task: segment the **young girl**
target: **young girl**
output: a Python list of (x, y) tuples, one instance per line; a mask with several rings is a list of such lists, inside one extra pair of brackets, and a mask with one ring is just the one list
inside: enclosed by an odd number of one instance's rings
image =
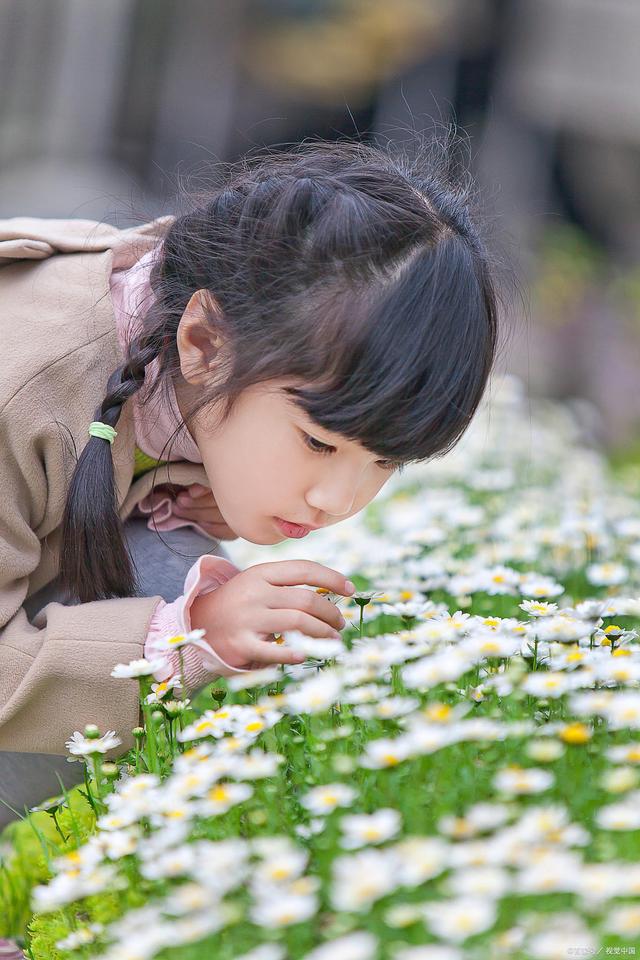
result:
[[(344, 624), (338, 608), (303, 584), (346, 595), (354, 589), (338, 570), (306, 560), (263, 563), (241, 571), (227, 559), (219, 541), (239, 536), (266, 546), (346, 519), (366, 506), (400, 465), (444, 454), (465, 431), (483, 394), (496, 351), (497, 297), (492, 265), (469, 210), (469, 185), (450, 181), (431, 155), (420, 151), (412, 162), (369, 144), (314, 142), (281, 153), (241, 160), (218, 186), (184, 213), (125, 230), (89, 221), (16, 218), (0, 222), (0, 312), (4, 365), (1, 383), (0, 533), (0, 795), (19, 808), (60, 790), (55, 772), (69, 776), (64, 740), (89, 722), (118, 732), (127, 750), (138, 721), (137, 684), (110, 677), (115, 662), (155, 656), (162, 637), (202, 627), (209, 650), (186, 646), (188, 693), (217, 677), (271, 663), (301, 662), (291, 649), (273, 642), (276, 634), (295, 628), (312, 637), (334, 637)], [(177, 670), (177, 652), (155, 676), (166, 680)]]

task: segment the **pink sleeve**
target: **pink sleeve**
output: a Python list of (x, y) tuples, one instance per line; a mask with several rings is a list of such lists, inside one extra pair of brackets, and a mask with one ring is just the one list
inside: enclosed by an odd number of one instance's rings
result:
[[(180, 656), (177, 650), (169, 654), (157, 650), (157, 642), (165, 637), (188, 632), (192, 629), (190, 615), (191, 606), (196, 597), (211, 592), (241, 571), (233, 563), (222, 557), (205, 554), (200, 557), (189, 571), (185, 580), (183, 594), (170, 603), (161, 600), (156, 607), (152, 616), (144, 646), (144, 658), (151, 660), (157, 657), (165, 658), (166, 663), (153, 674), (156, 680), (161, 681), (180, 674)], [(198, 688), (221, 676), (228, 676), (249, 671), (229, 665), (210, 648), (206, 652), (188, 643), (182, 650), (186, 685), (188, 690)]]

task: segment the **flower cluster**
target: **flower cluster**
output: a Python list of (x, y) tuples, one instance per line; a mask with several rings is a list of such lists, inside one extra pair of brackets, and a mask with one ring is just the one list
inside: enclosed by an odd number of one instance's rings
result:
[[(581, 445), (567, 413), (545, 406), (534, 419), (516, 381), (507, 380), (491, 394), (491, 418), (481, 412), (455, 451), (443, 460), (415, 466), (390, 479), (379, 501), (348, 523), (319, 532), (305, 544), (308, 558), (335, 566), (356, 581), (359, 591), (339, 605), (347, 623), (341, 644), (284, 635), (310, 657), (304, 664), (253, 671), (216, 686), (215, 698), (169, 710), (174, 683), (152, 684), (149, 664), (118, 666), (115, 675), (139, 680), (146, 721), (134, 751), (120, 761), (118, 780), (103, 782), (97, 797), (95, 833), (52, 863), (52, 878), (32, 891), (40, 921), (53, 913), (70, 925), (58, 949), (113, 960), (153, 957), (188, 944), (227, 960), (457, 960), (472, 956), (551, 958), (633, 945), (640, 935), (640, 577), (640, 506), (635, 488), (611, 476), (602, 457)], [(101, 754), (116, 745), (114, 732), (74, 733), (68, 748), (94, 765), (94, 781), (102, 781)], [(117, 898), (116, 916), (98, 918), (90, 905), (107, 892)], [(237, 543), (234, 559), (243, 564), (264, 560), (264, 549)], [(299, 543), (274, 546), (273, 558), (299, 556)]]

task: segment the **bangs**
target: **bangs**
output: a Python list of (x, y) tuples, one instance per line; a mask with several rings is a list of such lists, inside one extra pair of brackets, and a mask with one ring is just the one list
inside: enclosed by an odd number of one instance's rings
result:
[(389, 285), (377, 286), (377, 296), (348, 295), (332, 300), (329, 323), (318, 318), (315, 350), (316, 368), (306, 386), (285, 388), (310, 418), (321, 427), (358, 442), (376, 455), (402, 462), (420, 461), (448, 452), (468, 427), (481, 399), (490, 370), (496, 339), (496, 306), (475, 269), (472, 251), (463, 239), (452, 233), (429, 250), (421, 250)]

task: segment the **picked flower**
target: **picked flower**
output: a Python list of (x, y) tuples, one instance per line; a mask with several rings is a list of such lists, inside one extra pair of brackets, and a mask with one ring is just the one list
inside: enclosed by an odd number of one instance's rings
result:
[(66, 741), (65, 745), (71, 754), (78, 756), (89, 756), (95, 753), (103, 754), (117, 746), (122, 745), (122, 740), (116, 735), (115, 731), (108, 731), (103, 735), (97, 738), (90, 738), (77, 731), (75, 731), (70, 739)]

